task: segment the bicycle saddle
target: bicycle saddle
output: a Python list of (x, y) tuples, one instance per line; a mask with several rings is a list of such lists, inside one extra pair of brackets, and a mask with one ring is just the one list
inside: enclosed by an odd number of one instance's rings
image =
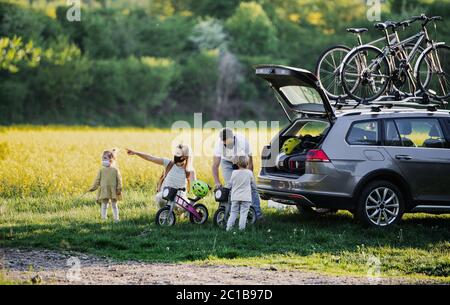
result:
[(383, 22), (377, 23), (374, 25), (376, 29), (381, 30), (385, 30), (389, 28), (395, 28), (397, 25), (397, 23), (392, 21), (385, 21), (387, 22)]
[(357, 34), (366, 32), (369, 30), (366, 28), (349, 28), (348, 27), (347, 32)]

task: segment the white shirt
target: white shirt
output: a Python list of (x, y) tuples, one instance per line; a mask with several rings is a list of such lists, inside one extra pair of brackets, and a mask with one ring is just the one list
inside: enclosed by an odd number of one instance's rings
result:
[(237, 201), (252, 202), (251, 183), (254, 178), (253, 172), (247, 169), (239, 169), (233, 171), (230, 181), (231, 191), (231, 202)]
[(217, 140), (214, 151), (214, 156), (219, 157), (227, 161), (233, 162), (232, 161), (235, 156), (251, 156), (252, 152), (249, 144), (246, 138), (240, 134), (234, 134), (234, 147), (232, 148), (225, 147), (223, 142), (221, 138)]
[[(184, 168), (176, 165), (177, 164), (174, 164), (171, 169), (168, 173), (162, 184), (161, 189), (162, 190), (166, 187), (170, 187), (179, 189), (180, 188), (186, 188), (186, 173)], [(171, 161), (171, 160), (167, 159), (163, 159), (163, 164), (165, 168), (166, 168)]]

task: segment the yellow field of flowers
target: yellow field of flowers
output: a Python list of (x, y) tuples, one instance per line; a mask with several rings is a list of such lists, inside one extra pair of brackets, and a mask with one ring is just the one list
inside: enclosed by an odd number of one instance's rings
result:
[[(35, 197), (55, 194), (62, 195), (74, 195), (81, 194), (90, 187), (100, 166), (101, 152), (106, 149), (115, 148), (120, 148), (118, 163), (124, 182), (124, 192), (128, 190), (139, 190), (153, 192), (158, 179), (162, 171), (161, 167), (150, 163), (136, 157), (131, 157), (126, 154), (125, 147), (149, 153), (156, 156), (171, 158), (173, 146), (180, 142), (190, 144), (195, 154), (194, 164), (198, 178), (209, 183), (213, 182), (211, 173), (212, 151), (218, 133), (211, 130), (192, 130), (183, 132), (157, 129), (105, 128), (63, 127), (9, 127), (0, 129), (0, 197)], [(259, 156), (262, 145), (267, 144), (276, 131), (258, 130), (244, 131), (251, 144), (255, 156), (256, 168), (260, 167)]]

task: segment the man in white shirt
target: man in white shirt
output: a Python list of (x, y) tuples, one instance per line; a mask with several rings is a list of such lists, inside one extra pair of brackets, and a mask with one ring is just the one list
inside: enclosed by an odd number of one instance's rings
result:
[[(216, 187), (222, 187), (219, 176), (219, 165), (221, 168), (223, 177), (225, 181), (225, 185), (229, 185), (232, 173), (235, 168), (232, 161), (235, 156), (247, 156), (249, 159), (248, 169), (253, 172), (253, 165), (252, 152), (249, 144), (246, 138), (239, 134), (234, 134), (232, 130), (228, 128), (226, 128), (220, 131), (220, 135), (215, 147), (213, 160), (212, 171)], [(255, 183), (252, 183), (251, 187), (252, 197), (252, 204), (256, 211), (256, 215), (258, 219), (262, 218), (262, 212), (260, 206), (260, 200)]]

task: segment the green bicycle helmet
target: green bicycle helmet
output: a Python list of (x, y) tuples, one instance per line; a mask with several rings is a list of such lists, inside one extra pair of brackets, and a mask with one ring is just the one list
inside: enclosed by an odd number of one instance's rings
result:
[(290, 138), (285, 141), (282, 146), (281, 151), (287, 155), (288, 155), (292, 154), (297, 147), (301, 142), (298, 138), (294, 137), (292, 138)]
[(206, 196), (207, 195), (209, 191), (209, 187), (208, 184), (202, 181), (198, 180), (196, 180), (192, 185), (191, 189), (193, 194), (198, 197), (202, 198)]

